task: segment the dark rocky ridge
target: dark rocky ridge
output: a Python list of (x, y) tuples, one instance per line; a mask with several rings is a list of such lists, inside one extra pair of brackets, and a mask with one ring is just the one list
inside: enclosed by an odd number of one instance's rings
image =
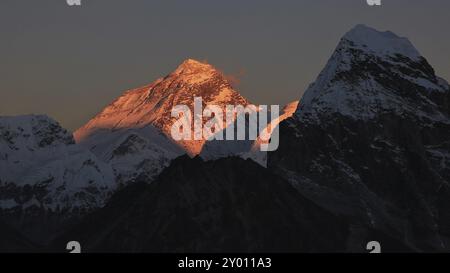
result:
[[(54, 245), (55, 249), (62, 249), (67, 240), (79, 240), (86, 252), (298, 252), (343, 251), (346, 247), (348, 228), (345, 219), (327, 212), (300, 195), (291, 185), (250, 160), (231, 158), (208, 162), (183, 156), (177, 159), (151, 184), (137, 183), (128, 187), (115, 195), (106, 207), (89, 216), (79, 225), (59, 239)], [(365, 251), (362, 245), (359, 251)]]

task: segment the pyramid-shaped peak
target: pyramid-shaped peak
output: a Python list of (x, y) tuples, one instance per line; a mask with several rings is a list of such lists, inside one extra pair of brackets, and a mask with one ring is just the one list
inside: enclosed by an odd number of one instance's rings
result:
[(198, 73), (211, 71), (215, 71), (216, 69), (211, 65), (205, 62), (200, 61), (193, 59), (188, 59), (181, 63), (175, 71), (175, 73), (179, 74), (192, 73)]
[(418, 59), (422, 56), (407, 38), (401, 37), (390, 31), (380, 31), (362, 24), (359, 24), (344, 35), (343, 40), (351, 41), (356, 47), (369, 51), (378, 55), (387, 55), (394, 56), (399, 54), (414, 60)]
[(203, 61), (201, 61), (193, 59), (186, 59), (182, 64), (182, 65), (187, 66), (205, 66), (210, 65), (207, 62)]

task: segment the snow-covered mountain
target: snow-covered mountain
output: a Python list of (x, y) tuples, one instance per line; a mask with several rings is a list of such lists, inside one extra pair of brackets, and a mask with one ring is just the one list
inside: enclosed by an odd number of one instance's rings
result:
[(436, 76), (433, 69), (414, 47), (408, 39), (400, 37), (391, 32), (380, 32), (362, 25), (358, 25), (344, 36), (326, 66), (317, 79), (308, 89), (303, 96), (301, 106), (298, 110), (298, 115), (305, 122), (335, 113), (358, 120), (369, 120), (376, 117), (380, 114), (394, 112), (398, 115), (405, 115), (412, 114), (422, 121), (427, 122), (433, 120), (447, 122), (446, 107), (449, 101), (445, 101), (448, 90), (448, 82)]
[(153, 178), (176, 157), (186, 152), (192, 156), (199, 154), (206, 140), (188, 140), (174, 141), (171, 135), (171, 129), (174, 122), (178, 119), (171, 116), (172, 108), (178, 105), (187, 105), (194, 114), (194, 97), (201, 97), (204, 105), (219, 105), (224, 111), (226, 105), (247, 105), (248, 101), (235, 91), (222, 73), (211, 65), (194, 60), (188, 59), (181, 64), (173, 73), (146, 86), (126, 92), (80, 129), (76, 131), (74, 135), (77, 142), (89, 148), (97, 155), (107, 162), (111, 163), (121, 183), (131, 180), (143, 175), (149, 178)]
[(437, 76), (428, 62), (414, 47), (408, 39), (400, 37), (390, 32), (381, 32), (360, 24), (350, 31), (343, 37), (329, 61), (314, 83), (307, 89), (294, 116), (280, 124), (280, 148), (268, 156), (268, 165), (270, 169), (286, 178), (304, 194), (321, 206), (349, 218), (352, 228), (352, 234), (348, 242), (349, 246), (359, 244), (369, 230), (383, 231), (412, 249), (424, 251), (450, 250), (450, 88), (447, 82)]
[(89, 210), (102, 206), (116, 186), (112, 170), (108, 165), (97, 159), (97, 157), (87, 149), (77, 146), (71, 134), (60, 126), (57, 122), (45, 116), (19, 116), (15, 117), (0, 117), (0, 209), (7, 210), (16, 210), (39, 209), (53, 211)]
[[(74, 138), (50, 118), (43, 116), (0, 117), (0, 228), (6, 235), (0, 239), (18, 249), (33, 247), (27, 240), (47, 244), (57, 236), (56, 249), (77, 237), (87, 240), (87, 249), (93, 251), (251, 251), (365, 251), (367, 241), (378, 240), (386, 251), (450, 251), (450, 85), (437, 75), (431, 66), (406, 38), (360, 25), (343, 36), (331, 58), (315, 81), (306, 91), (300, 102), (289, 104), (274, 124), (280, 124), (280, 149), (267, 154), (259, 151), (262, 141), (175, 141), (171, 139), (172, 107), (185, 104), (193, 111), (194, 97), (202, 97), (204, 104), (248, 106), (248, 101), (236, 92), (221, 73), (210, 65), (192, 60), (185, 61), (173, 73), (146, 86), (128, 91), (75, 133)], [(268, 168), (263, 168), (251, 161), (232, 156), (249, 158)], [(200, 155), (194, 158), (181, 154)]]

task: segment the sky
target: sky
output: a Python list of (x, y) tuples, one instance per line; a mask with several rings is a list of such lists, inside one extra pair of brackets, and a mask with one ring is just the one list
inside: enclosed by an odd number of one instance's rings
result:
[(82, 7), (69, 7), (64, 0), (0, 0), (0, 115), (46, 114), (60, 122), (67, 129), (74, 130), (81, 126), (126, 90), (147, 84), (173, 71), (183, 60), (190, 58), (207, 61), (228, 75), (240, 79), (234, 84), (237, 90), (255, 104), (284, 104), (299, 99), (324, 66), (342, 36), (354, 26), (362, 23), (380, 30), (390, 30), (401, 36), (408, 37), (441, 77), (450, 80), (450, 0), (382, 0), (382, 7), (368, 6), (365, 0), (82, 0)]

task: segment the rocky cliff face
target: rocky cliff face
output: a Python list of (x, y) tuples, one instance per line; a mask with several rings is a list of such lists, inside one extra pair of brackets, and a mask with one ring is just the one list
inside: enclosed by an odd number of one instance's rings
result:
[(428, 62), (418, 52), (407, 39), (399, 37), (390, 32), (380, 32), (362, 25), (356, 27), (344, 36), (330, 60), (315, 82), (306, 90), (295, 116), (281, 124), (281, 141), (279, 149), (269, 155), (269, 168), (289, 180), (301, 192), (328, 210), (350, 216), (352, 220), (353, 237), (355, 242), (369, 228), (384, 231), (413, 249), (425, 251), (436, 251), (449, 250), (450, 220), (450, 130), (449, 85), (437, 76)]

